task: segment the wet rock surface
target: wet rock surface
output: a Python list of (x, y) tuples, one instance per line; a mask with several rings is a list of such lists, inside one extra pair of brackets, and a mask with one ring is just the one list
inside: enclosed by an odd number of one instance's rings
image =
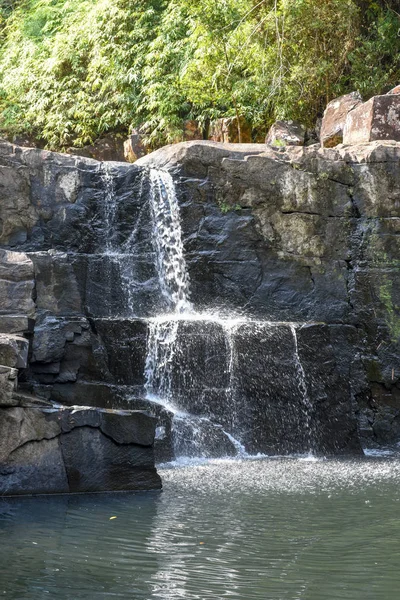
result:
[[(28, 409), (32, 398), (69, 405), (146, 410), (157, 419), (159, 456), (171, 457), (171, 412), (145, 399), (145, 364), (149, 319), (166, 310), (160, 290), (153, 244), (147, 173), (149, 165), (172, 171), (177, 187), (186, 260), (190, 277), (191, 298), (197, 311), (228, 310), (250, 320), (228, 334), (220, 322), (180, 323), (181, 349), (174, 357), (173, 389), (177, 399), (200, 419), (208, 412), (222, 428), (241, 436), (250, 452), (289, 452), (309, 449), (309, 438), (304, 432), (311, 422), (318, 453), (359, 453), (356, 414), (365, 443), (394, 443), (400, 439), (399, 307), (400, 145), (392, 141), (320, 150), (318, 146), (271, 149), (262, 144), (221, 144), (210, 142), (191, 142), (167, 147), (132, 164), (101, 164), (89, 159), (0, 144), (1, 244), (0, 293), (4, 299), (0, 311), (0, 331), (14, 341), (1, 344), (4, 407)], [(86, 425), (73, 434), (77, 445), (87, 448), (110, 446), (98, 426), (90, 441)], [(43, 466), (59, 460), (63, 445), (52, 438), (43, 442)], [(299, 360), (304, 371), (306, 394), (300, 386), (293, 332), (286, 323), (274, 329), (269, 322), (296, 322)], [(227, 454), (232, 451), (229, 439), (214, 431), (216, 443)], [(65, 452), (72, 464), (78, 458), (65, 442)], [(60, 483), (64, 476), (61, 468), (53, 476)], [(27, 450), (21, 447), (21, 465)]]
[[(138, 165), (152, 164), (175, 172), (180, 189), (184, 236), (190, 275), (192, 296), (200, 308), (229, 306), (237, 312), (272, 321), (323, 322), (335, 328), (335, 340), (331, 342), (337, 367), (342, 378), (350, 382), (352, 401), (361, 423), (361, 434), (366, 444), (387, 443), (400, 439), (399, 332), (400, 315), (398, 302), (400, 282), (398, 232), (400, 220), (399, 172), (400, 144), (388, 141), (321, 149), (315, 146), (274, 150), (257, 145), (219, 145), (203, 142), (168, 147), (140, 161)], [(315, 347), (315, 362), (319, 361)]]

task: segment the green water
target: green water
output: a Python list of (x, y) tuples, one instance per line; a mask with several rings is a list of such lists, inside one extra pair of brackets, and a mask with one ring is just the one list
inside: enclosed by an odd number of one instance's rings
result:
[(148, 494), (111, 494), (86, 496), (9, 499), (0, 499), (0, 598), (37, 600), (45, 598), (101, 600), (107, 598), (124, 598), (134, 600), (162, 599), (321, 600), (399, 600), (400, 593), (400, 460), (388, 458), (353, 462), (276, 459), (234, 462), (225, 461), (163, 469), (164, 492)]

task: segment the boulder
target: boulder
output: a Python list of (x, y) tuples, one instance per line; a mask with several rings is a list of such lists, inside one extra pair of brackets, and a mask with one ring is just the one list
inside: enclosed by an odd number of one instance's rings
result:
[(236, 117), (232, 117), (228, 118), (221, 118), (216, 120), (211, 123), (209, 133), (209, 140), (216, 142), (229, 143), (252, 143), (252, 132), (250, 124), (242, 117), (240, 117), (241, 136), (241, 140), (239, 140), (239, 136), (238, 121)]
[(390, 95), (396, 94), (400, 94), (400, 85), (397, 85), (397, 86), (390, 90), (387, 94)]
[(388, 95), (375, 96), (366, 102), (358, 106), (348, 114), (344, 130), (343, 143), (347, 145), (351, 145), (365, 143), (378, 140), (391, 140), (400, 141), (400, 94), (390, 94)]
[(348, 113), (358, 106), (362, 103), (361, 95), (356, 91), (333, 100), (328, 104), (324, 112), (321, 128), (320, 137), (321, 143), (324, 147), (329, 148), (333, 147), (339, 144), (343, 141), (343, 133)]
[(296, 121), (292, 121), (276, 121), (271, 127), (266, 137), (265, 142), (267, 144), (277, 148), (288, 145), (303, 146), (305, 142), (306, 129), (302, 124)]
[(29, 341), (25, 338), (20, 336), (0, 333), (0, 365), (2, 365), (14, 368), (26, 368), (28, 364), (28, 359)]
[(37, 407), (33, 408), (12, 407), (0, 409), (0, 429), (2, 433), (0, 440), (0, 495), (13, 495), (47, 493), (90, 492), (103, 491), (161, 489), (161, 483), (154, 466), (154, 455), (152, 446), (155, 434), (156, 419), (140, 411), (125, 411), (58, 407), (54, 408)]
[(113, 135), (110, 135), (97, 139), (93, 144), (82, 147), (71, 147), (67, 149), (68, 154), (90, 158), (101, 161), (112, 161), (123, 162), (125, 161), (124, 150), (124, 142), (121, 134), (117, 134)]

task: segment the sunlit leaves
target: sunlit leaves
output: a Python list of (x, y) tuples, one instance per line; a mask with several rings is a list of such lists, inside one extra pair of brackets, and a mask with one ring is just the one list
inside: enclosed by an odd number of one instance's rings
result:
[(129, 127), (141, 125), (154, 145), (177, 140), (182, 133), (182, 119), (195, 118), (202, 124), (220, 116), (242, 115), (263, 132), (275, 118), (298, 118), (311, 125), (331, 97), (358, 88), (366, 96), (381, 92), (400, 81), (400, 18), (391, 8), (394, 2), (348, 0), (141, 0), (0, 0), (0, 35), (3, 41), (0, 51), (0, 130), (37, 134), (52, 148), (87, 144), (108, 131), (127, 131)]

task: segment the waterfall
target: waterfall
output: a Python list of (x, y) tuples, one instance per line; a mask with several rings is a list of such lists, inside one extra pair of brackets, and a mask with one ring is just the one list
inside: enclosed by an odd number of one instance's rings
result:
[(106, 254), (111, 255), (114, 253), (113, 237), (115, 232), (116, 206), (114, 184), (113, 176), (108, 163), (104, 162), (102, 165), (101, 178), (103, 183), (104, 195), (104, 210), (105, 232), (105, 236)]
[[(145, 388), (147, 400), (161, 405), (172, 414), (172, 433), (174, 450), (177, 457), (246, 456), (246, 451), (240, 439), (241, 435), (248, 436), (248, 430), (240, 420), (247, 401), (236, 389), (237, 379), (235, 372), (239, 359), (237, 341), (242, 334), (239, 326), (246, 323), (245, 333), (249, 326), (257, 327), (257, 323), (243, 318), (222, 317), (217, 314), (198, 313), (190, 301), (190, 282), (183, 246), (179, 207), (174, 181), (169, 173), (152, 168), (148, 171), (149, 194), (156, 267), (160, 292), (167, 310), (165, 314), (160, 314), (148, 320), (147, 353), (145, 367)], [(290, 405), (296, 408), (300, 434), (303, 429), (308, 450), (312, 453), (312, 404), (308, 394), (304, 371), (299, 355), (296, 324), (286, 323), (286, 330), (292, 335), (294, 344), (293, 395), (299, 399)], [(213, 368), (207, 370), (214, 360), (220, 365), (216, 379), (220, 382), (215, 385)], [(196, 379), (196, 353), (203, 379)], [(206, 339), (202, 346), (198, 339), (192, 347), (190, 336)], [(262, 321), (260, 327), (274, 327), (273, 323)], [(279, 416), (276, 426), (281, 427), (285, 416)], [(242, 359), (247, 360), (242, 338)], [(225, 362), (224, 368), (218, 362), (223, 354)], [(272, 409), (271, 421), (276, 418)], [(211, 354), (207, 359), (207, 347)]]
[[(168, 314), (149, 319), (149, 328), (145, 369), (145, 382), (146, 398), (161, 404), (174, 415), (173, 426), (174, 448), (177, 455), (204, 457), (212, 456), (212, 449), (217, 447), (220, 452), (232, 455), (246, 455), (243, 446), (230, 434), (224, 431), (221, 426), (211, 422), (207, 416), (199, 416), (180, 409), (174, 396), (174, 357), (180, 352), (179, 327), (181, 321), (210, 321), (210, 317), (205, 317), (196, 313), (190, 300), (190, 282), (184, 254), (179, 208), (174, 181), (169, 173), (150, 168), (149, 175), (151, 212), (153, 224), (153, 241), (156, 253), (156, 264), (160, 290), (168, 308)], [(231, 324), (225, 330), (227, 336), (229, 351), (229, 384), (232, 388), (232, 374), (234, 350), (231, 339)]]
[(193, 309), (189, 299), (189, 278), (187, 270), (182, 239), (179, 208), (175, 187), (172, 177), (169, 173), (150, 168), (150, 202), (153, 221), (153, 232), (156, 251), (157, 269), (161, 292), (170, 310), (176, 313), (189, 312)]
[(290, 324), (290, 328), (293, 336), (295, 352), (294, 353), (295, 364), (297, 372), (298, 385), (302, 401), (305, 425), (305, 430), (306, 442), (308, 446), (308, 450), (309, 454), (313, 454), (313, 443), (312, 420), (312, 415), (313, 407), (308, 394), (304, 369), (301, 362), (298, 349), (298, 341), (296, 328), (294, 324)]

